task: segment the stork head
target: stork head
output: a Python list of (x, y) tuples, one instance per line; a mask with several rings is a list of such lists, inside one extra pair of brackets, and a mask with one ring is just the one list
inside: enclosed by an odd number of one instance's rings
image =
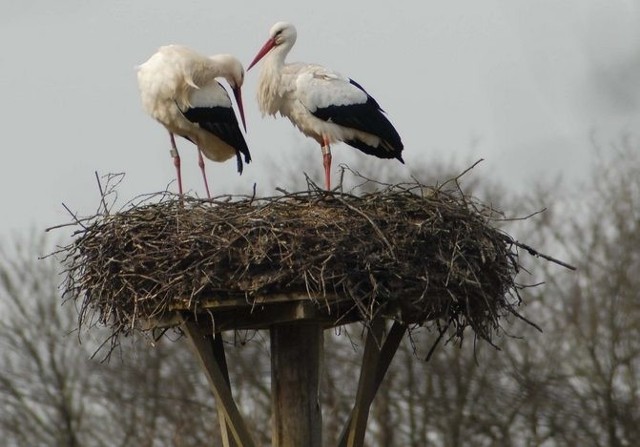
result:
[(229, 84), (234, 94), (243, 126), (246, 133), (246, 125), (241, 94), (241, 90), (244, 80), (244, 69), (240, 61), (231, 55), (225, 54), (218, 54), (209, 58), (219, 64), (221, 76), (224, 77)]
[(279, 47), (283, 47), (289, 49), (294, 45), (297, 37), (297, 32), (295, 26), (287, 22), (279, 22), (274, 24), (270, 30), (268, 39), (250, 64), (247, 70), (249, 70), (261, 59), (274, 48)]

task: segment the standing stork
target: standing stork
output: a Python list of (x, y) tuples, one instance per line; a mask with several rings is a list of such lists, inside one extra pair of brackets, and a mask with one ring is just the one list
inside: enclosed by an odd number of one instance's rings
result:
[(336, 72), (319, 65), (300, 63), (285, 64), (285, 58), (296, 42), (297, 32), (293, 25), (285, 22), (278, 22), (271, 28), (268, 39), (249, 66), (248, 71), (264, 57), (263, 65), (258, 84), (258, 101), (262, 114), (274, 115), (278, 112), (289, 119), (302, 133), (315, 139), (321, 146), (325, 176), (326, 188), (330, 190), (331, 144), (341, 141), (367, 154), (382, 158), (395, 158), (404, 163), (402, 156), (403, 144), (399, 135), (375, 99), (370, 96), (358, 83)]
[(225, 89), (215, 78), (226, 78), (234, 94), (245, 131), (246, 127), (240, 90), (244, 80), (244, 70), (240, 62), (232, 56), (225, 54), (206, 57), (186, 47), (178, 45), (169, 45), (162, 47), (145, 62), (138, 67), (137, 76), (143, 106), (146, 112), (166, 127), (169, 133), (171, 142), (171, 153), (177, 173), (179, 192), (183, 194), (180, 165), (180, 158), (173, 134), (181, 136), (195, 144), (198, 149), (198, 163), (203, 175), (208, 198), (210, 194), (202, 154), (211, 160), (222, 162), (236, 155), (238, 172), (242, 173), (243, 167), (242, 154), (247, 164), (251, 161), (250, 153), (233, 110), (231, 100)]

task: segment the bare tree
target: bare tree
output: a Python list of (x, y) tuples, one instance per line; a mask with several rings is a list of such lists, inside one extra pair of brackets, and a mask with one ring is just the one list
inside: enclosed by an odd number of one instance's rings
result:
[(49, 251), (51, 247), (44, 237), (33, 236), (24, 240), (17, 239), (13, 244), (5, 243), (0, 254), (0, 346), (0, 429), (4, 446), (142, 446), (161, 445), (198, 446), (208, 443), (217, 430), (213, 415), (213, 399), (207, 392), (203, 377), (184, 344), (161, 341), (152, 346), (149, 340), (143, 338), (124, 342), (107, 363), (92, 357), (100, 343), (108, 337), (108, 333), (97, 328), (79, 338), (77, 332), (77, 313), (71, 302), (63, 306), (58, 290), (60, 279), (58, 262), (53, 258), (38, 260), (37, 255)]
[(65, 336), (73, 327), (73, 318), (69, 311), (59, 312), (60, 302), (57, 292), (57, 278), (55, 264), (50, 261), (39, 264), (35, 258), (37, 252), (42, 252), (46, 245), (44, 239), (35, 237), (26, 244), (20, 242), (10, 246), (4, 244), (1, 255), (0, 282), (0, 296), (2, 300), (2, 323), (0, 327), (0, 342), (3, 346), (0, 373), (0, 405), (4, 409), (0, 414), (0, 426), (7, 436), (3, 437), (9, 445), (31, 445), (35, 446), (56, 445), (76, 446), (82, 444), (79, 434), (84, 425), (85, 401), (81, 395), (89, 381), (76, 360), (77, 340), (72, 336)]
[(580, 273), (566, 283), (556, 285), (564, 306), (555, 322), (562, 331), (564, 342), (559, 348), (564, 361), (561, 366), (568, 378), (561, 390), (569, 407), (564, 412), (572, 415), (563, 427), (568, 432), (565, 436), (573, 442), (581, 442), (601, 446), (619, 446), (632, 445), (640, 436), (640, 395), (638, 388), (640, 381), (640, 243), (640, 144), (630, 138), (623, 138), (617, 147), (608, 150), (605, 158), (602, 152), (589, 188), (581, 191), (583, 206), (576, 207), (563, 226), (561, 235), (571, 241), (567, 250), (578, 264)]

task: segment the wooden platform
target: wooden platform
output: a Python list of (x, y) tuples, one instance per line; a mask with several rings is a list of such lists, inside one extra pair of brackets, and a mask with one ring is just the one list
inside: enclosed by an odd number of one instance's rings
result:
[[(202, 298), (192, 301), (186, 298), (173, 301), (167, 313), (160, 318), (144, 321), (141, 329), (174, 327), (182, 323), (182, 314), (191, 313), (198, 323), (207, 331), (223, 332), (230, 330), (267, 330), (275, 325), (294, 322), (319, 324), (323, 329), (344, 325), (362, 320), (362, 314), (351, 298), (341, 298), (334, 295), (311, 298), (305, 294), (280, 294), (254, 297), (251, 302), (244, 298)], [(383, 314), (388, 318), (399, 316), (399, 310), (386, 306)], [(215, 330), (212, 325), (212, 317), (215, 321)]]

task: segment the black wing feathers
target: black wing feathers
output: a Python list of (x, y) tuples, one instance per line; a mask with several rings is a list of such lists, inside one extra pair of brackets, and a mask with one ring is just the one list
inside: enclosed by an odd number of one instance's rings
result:
[(368, 154), (382, 158), (396, 158), (403, 162), (401, 155), (403, 148), (401, 138), (396, 130), (384, 114), (384, 112), (375, 99), (368, 94), (357, 82), (350, 80), (351, 84), (364, 92), (367, 96), (367, 101), (363, 103), (327, 107), (316, 110), (313, 115), (320, 119), (375, 135), (381, 138), (382, 142), (378, 147), (370, 146), (359, 140), (350, 140), (344, 142)]
[(194, 107), (183, 112), (183, 115), (191, 122), (196, 123), (202, 128), (210, 132), (235, 149), (238, 166), (238, 172), (242, 174), (243, 168), (241, 154), (244, 155), (245, 164), (251, 162), (251, 156), (248, 147), (240, 129), (236, 116), (232, 108), (226, 107)]

